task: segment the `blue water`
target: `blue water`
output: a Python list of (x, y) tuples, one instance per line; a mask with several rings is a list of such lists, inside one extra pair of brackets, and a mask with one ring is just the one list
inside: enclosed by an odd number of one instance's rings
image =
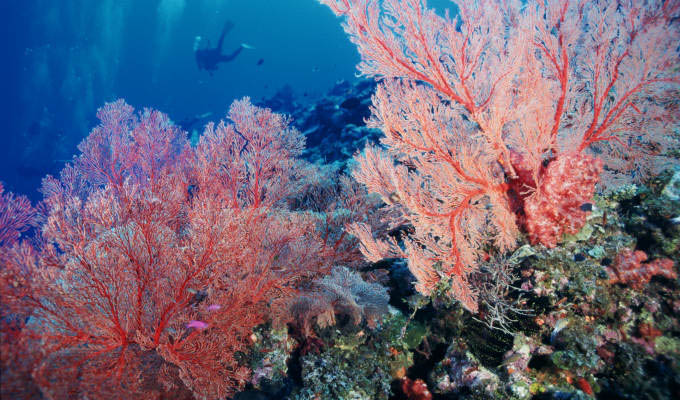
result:
[[(213, 120), (222, 117), (232, 99), (248, 95), (255, 100), (270, 96), (285, 85), (290, 85), (299, 97), (312, 101), (340, 79), (355, 80), (358, 53), (329, 9), (314, 0), (0, 0), (0, 7), (0, 91), (3, 97), (0, 109), (0, 178), (8, 190), (23, 193), (35, 200), (39, 198), (37, 190), (43, 175), (57, 173), (76, 151), (76, 146), (95, 124), (95, 110), (105, 102), (121, 97), (136, 108), (153, 107), (169, 114), (175, 122), (211, 111)], [(222, 65), (213, 76), (198, 69), (193, 52), (194, 37), (201, 36), (215, 45), (226, 20), (232, 20), (234, 27), (225, 38), (223, 52), (227, 54), (244, 42), (255, 48), (241, 53), (234, 61)], [(446, 0), (430, 1), (434, 7), (450, 4)]]

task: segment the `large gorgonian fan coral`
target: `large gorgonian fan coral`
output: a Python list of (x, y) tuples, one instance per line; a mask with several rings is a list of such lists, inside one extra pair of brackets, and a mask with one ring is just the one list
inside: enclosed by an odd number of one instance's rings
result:
[(137, 113), (121, 100), (99, 109), (100, 124), (79, 146), (81, 153), (62, 172), (60, 178), (47, 177), (43, 185), (45, 220), (34, 246), (24, 241), (12, 251), (3, 251), (2, 305), (24, 322), (12, 337), (17, 349), (29, 349), (23, 371), (31, 371), (37, 385), (47, 398), (225, 398), (243, 387), (251, 373), (235, 356), (250, 345), (252, 329), (286, 304), (300, 282), (317, 275), (331, 262), (314, 213), (288, 211), (284, 199), (303, 188), (293, 167), (304, 142), (300, 133), (288, 128), (287, 119), (243, 100), (234, 103), (228, 115), (231, 121), (209, 126), (197, 147), (191, 148), (185, 135), (165, 115), (151, 109)]
[(419, 292), (429, 294), (443, 277), (450, 281), (453, 296), (472, 312), (477, 310), (476, 296), (467, 279), (490, 245), (502, 252), (513, 247), (522, 229), (527, 232), (531, 241), (553, 247), (564, 232), (572, 233), (584, 226), (586, 213), (579, 207), (591, 200), (605, 161), (613, 169), (612, 156), (662, 152), (671, 140), (666, 139), (668, 124), (677, 122), (677, 111), (669, 113), (662, 107), (672, 105), (679, 81), (680, 1), (668, 0), (601, 2), (572, 0), (524, 1), (478, 0), (458, 3), (455, 17), (437, 15), (423, 0), (320, 0), (346, 21), (344, 27), (363, 58), (358, 68), (363, 74), (383, 78), (373, 101), (373, 116), (367, 125), (384, 130), (383, 149), (369, 146), (359, 157), (355, 177), (373, 192), (380, 194), (387, 207), (397, 212), (391, 224), (414, 226), (401, 243), (392, 238), (377, 238), (365, 225), (353, 224), (350, 230), (361, 240), (365, 256), (373, 261), (386, 257), (407, 257)]

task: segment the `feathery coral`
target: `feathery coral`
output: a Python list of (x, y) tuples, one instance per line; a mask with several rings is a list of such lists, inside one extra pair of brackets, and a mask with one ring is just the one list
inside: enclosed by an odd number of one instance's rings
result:
[(452, 295), (472, 311), (477, 310), (476, 297), (467, 275), (477, 267), (483, 249), (493, 245), (500, 253), (513, 247), (523, 228), (533, 242), (553, 247), (564, 232), (574, 232), (584, 225), (586, 213), (578, 207), (591, 199), (608, 155), (645, 152), (638, 137), (641, 131), (651, 138), (664, 136), (664, 123), (675, 119), (661, 107), (672, 92), (671, 88), (680, 82), (678, 55), (680, 2), (672, 1), (595, 2), (558, 0), (535, 2), (485, 0), (457, 3), (457, 16), (439, 16), (422, 0), (320, 0), (345, 20), (344, 27), (363, 58), (358, 68), (363, 74), (383, 79), (373, 99), (373, 115), (368, 125), (382, 129), (384, 151), (370, 146), (357, 159), (356, 179), (381, 196), (391, 214), (391, 226), (410, 225), (415, 229), (400, 244), (390, 238), (373, 238), (367, 227), (355, 225), (350, 229), (363, 243), (363, 253), (371, 260), (387, 257), (407, 257), (419, 291), (427, 295), (443, 276), (452, 284)]
[(67, 398), (86, 393), (88, 398), (225, 398), (244, 386), (251, 372), (237, 360), (235, 353), (248, 349), (251, 330), (287, 301), (300, 281), (313, 277), (323, 268), (323, 241), (313, 214), (286, 210), (283, 200), (297, 189), (295, 163), (304, 141), (298, 132), (287, 128), (286, 118), (254, 106), (246, 99), (233, 103), (229, 115), (232, 123), (221, 122), (217, 128), (210, 124), (197, 148), (191, 148), (185, 135), (163, 114), (150, 109), (137, 113), (120, 99), (99, 109), (100, 124), (80, 145), (81, 154), (62, 171), (60, 178), (47, 177), (44, 182), (46, 220), (41, 230), (37, 252), (16, 250), (2, 272), (3, 304), (29, 321), (20, 333), (44, 354), (29, 368), (47, 398)]
[(0, 247), (13, 245), (20, 237), (22, 232), (25, 232), (35, 221), (36, 212), (31, 205), (29, 200), (24, 196), (15, 196), (12, 192), (4, 193), (4, 185), (0, 181)]

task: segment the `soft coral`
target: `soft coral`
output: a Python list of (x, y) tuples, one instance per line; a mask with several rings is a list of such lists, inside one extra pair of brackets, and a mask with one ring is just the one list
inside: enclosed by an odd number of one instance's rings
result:
[(623, 248), (617, 255), (612, 266), (606, 269), (610, 277), (609, 283), (614, 284), (619, 283), (628, 285), (636, 289), (641, 289), (648, 284), (653, 276), (660, 276), (673, 280), (678, 278), (674, 268), (674, 262), (666, 258), (646, 262), (648, 258), (647, 254), (641, 250), (632, 250), (628, 248)]
[(560, 154), (550, 163), (541, 176), (541, 186), (530, 196), (524, 201), (524, 223), (532, 242), (541, 243), (548, 247), (555, 247), (564, 233), (575, 234), (584, 226), (589, 208), (585, 206), (591, 202), (594, 194), (596, 185), (603, 167), (603, 162), (596, 158), (580, 153)]
[(352, 225), (352, 232), (361, 239), (365, 255), (372, 260), (388, 257), (406, 257), (420, 292), (428, 295), (444, 276), (452, 286), (452, 295), (472, 311), (477, 311), (475, 292), (467, 277), (477, 267), (484, 247), (495, 246), (500, 252), (513, 248), (522, 226), (532, 242), (554, 247), (563, 233), (576, 231), (584, 225), (586, 212), (578, 207), (591, 201), (605, 158), (624, 152), (644, 152), (643, 146), (630, 149), (642, 130), (649, 136), (664, 137), (664, 122), (677, 118), (658, 106), (668, 102), (674, 84), (680, 83), (678, 47), (680, 3), (674, 1), (628, 2), (547, 1), (533, 2), (488, 0), (458, 3), (456, 18), (442, 17), (420, 0), (320, 0), (340, 16), (347, 17), (344, 26), (363, 58), (358, 68), (364, 74), (383, 78), (374, 98), (373, 116), (368, 125), (383, 129), (386, 152), (369, 146), (359, 157), (355, 177), (382, 198), (392, 213), (391, 225), (408, 224), (414, 228), (400, 244), (386, 236), (374, 238), (365, 226)]
[(22, 233), (28, 229), (35, 223), (36, 211), (25, 196), (17, 196), (10, 192), (5, 193), (4, 186), (0, 181), (0, 248), (4, 246), (9, 247), (18, 241)]
[(42, 355), (30, 369), (45, 395), (50, 398), (68, 398), (85, 394), (91, 398), (187, 398), (193, 396), (223, 399), (243, 386), (251, 373), (235, 356), (250, 345), (250, 332), (295, 293), (296, 284), (319, 273), (326, 264), (314, 214), (288, 211), (281, 199), (296, 191), (294, 165), (302, 143), (300, 133), (289, 129), (286, 118), (254, 106), (246, 99), (235, 102), (229, 115), (233, 123), (222, 122), (216, 130), (211, 125), (197, 148), (190, 147), (185, 133), (174, 126), (166, 115), (150, 109), (137, 113), (122, 100), (105, 105), (98, 113), (101, 123), (79, 147), (81, 154), (56, 177), (44, 180), (44, 221), (37, 239), (38, 251), (7, 253), (12, 260), (2, 272), (9, 291), (3, 293), (3, 302), (22, 315), (30, 316), (30, 323), (21, 330)]

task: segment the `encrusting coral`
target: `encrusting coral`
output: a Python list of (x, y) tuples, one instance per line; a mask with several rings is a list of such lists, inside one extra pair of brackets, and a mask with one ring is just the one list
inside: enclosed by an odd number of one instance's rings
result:
[(636, 289), (641, 289), (650, 281), (653, 276), (661, 276), (673, 280), (678, 278), (674, 268), (674, 262), (666, 258), (646, 262), (648, 257), (644, 251), (639, 250), (633, 251), (628, 247), (619, 252), (612, 266), (607, 268), (610, 278), (609, 282), (613, 284), (618, 283), (627, 284)]

